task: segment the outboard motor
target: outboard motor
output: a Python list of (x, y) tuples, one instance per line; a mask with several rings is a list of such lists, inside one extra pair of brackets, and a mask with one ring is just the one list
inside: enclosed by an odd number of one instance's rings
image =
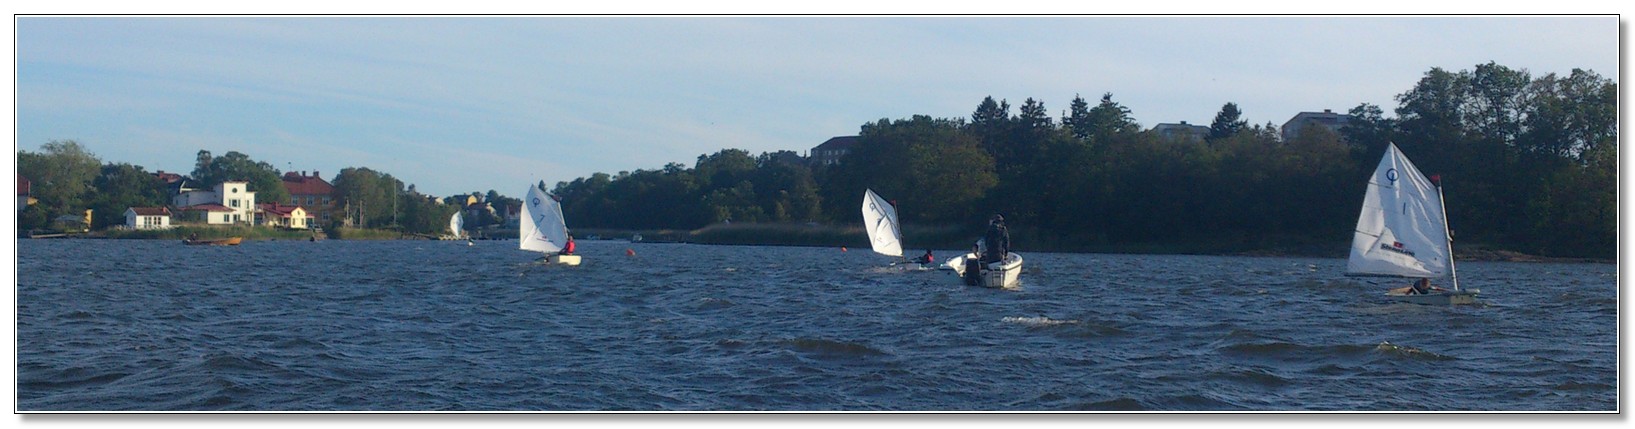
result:
[(971, 286), (976, 286), (980, 285), (982, 273), (983, 264), (978, 257), (969, 257), (964, 260), (963, 278), (966, 285)]

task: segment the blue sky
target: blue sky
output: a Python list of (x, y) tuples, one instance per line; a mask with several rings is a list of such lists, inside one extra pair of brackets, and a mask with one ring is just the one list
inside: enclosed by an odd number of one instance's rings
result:
[(284, 170), (321, 171), (327, 180), (344, 167), (367, 167), (390, 173), (432, 195), (491, 190), (517, 195), (527, 183), (565, 181), (599, 172), (655, 169), (729, 147), (751, 151), (805, 150), (834, 136), (855, 134), (862, 123), (911, 116), (968, 117), (985, 95), (1009, 100), (1014, 109), (1033, 96), (1058, 118), (1077, 93), (1093, 103), (1108, 91), (1145, 127), (1181, 121), (1206, 125), (1227, 101), (1237, 103), (1248, 122), (1281, 124), (1298, 112), (1376, 104), (1391, 112), (1395, 95), (1407, 91), (1432, 66), (1460, 72), (1489, 61), (1541, 75), (1587, 68), (1616, 82), (1619, 50), (1617, 17), (326, 17), (23, 17), (15, 18), (15, 149), (34, 151), (47, 141), (75, 139), (105, 161), (133, 163), (152, 170), (189, 172), (197, 151), (240, 152)]

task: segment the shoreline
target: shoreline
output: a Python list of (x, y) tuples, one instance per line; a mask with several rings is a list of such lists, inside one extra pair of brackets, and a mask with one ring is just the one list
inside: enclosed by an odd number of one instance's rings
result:
[[(587, 240), (593, 235), (602, 241), (627, 241), (633, 235), (640, 234), (644, 240), (635, 243), (676, 243), (706, 245), (837, 247), (868, 249), (870, 241), (860, 227), (847, 226), (770, 224), (716, 224), (693, 230), (640, 230), (581, 228), (574, 231), (576, 238)], [(1346, 258), (1349, 246), (1343, 242), (1330, 245), (1316, 244), (1309, 240), (1291, 240), (1287, 243), (1263, 242), (1256, 246), (1222, 244), (1218, 242), (1200, 243), (1129, 243), (1065, 246), (1056, 245), (1018, 246), (1015, 251), (1082, 254), (1091, 253), (1130, 255), (1184, 255), (1262, 257)], [(1617, 259), (1547, 256), (1492, 249), (1480, 244), (1454, 247), (1456, 262), (1499, 262), (1617, 264)], [(956, 228), (913, 228), (905, 232), (905, 241), (922, 243), (908, 248), (959, 249), (968, 238)], [(18, 235), (16, 239), (130, 239), (175, 240), (179, 231), (120, 231), (111, 234), (107, 231), (71, 234)], [(385, 230), (357, 230), (348, 228), (341, 237), (327, 236), (316, 240), (386, 241), (395, 240), (420, 241), (437, 239)], [(240, 234), (247, 241), (308, 241), (307, 236), (297, 237), (287, 231), (243, 234), (243, 230), (220, 229), (208, 234), (200, 234), (201, 238), (224, 238)], [(475, 241), (499, 241), (515, 239), (506, 236), (488, 237), (474, 237)], [(197, 229), (201, 232), (213, 229)]]

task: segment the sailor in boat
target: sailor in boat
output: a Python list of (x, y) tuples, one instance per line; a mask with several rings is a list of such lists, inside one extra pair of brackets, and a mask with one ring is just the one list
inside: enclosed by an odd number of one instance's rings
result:
[(934, 257), (933, 252), (928, 248), (923, 255), (912, 260), (912, 262), (918, 263), (922, 265), (931, 265), (934, 261)]
[(574, 240), (572, 236), (568, 235), (564, 246), (560, 254), (565, 255), (573, 255), (576, 249), (576, 245)]
[(1421, 278), (1409, 286), (1393, 289), (1391, 292), (1402, 295), (1418, 295), (1429, 294), (1433, 292), (1441, 292), (1446, 290), (1442, 288), (1430, 286), (1429, 278)]

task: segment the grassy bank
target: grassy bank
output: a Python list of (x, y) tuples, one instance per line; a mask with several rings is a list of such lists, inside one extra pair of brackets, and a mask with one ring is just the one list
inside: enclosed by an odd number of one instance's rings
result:
[(305, 230), (289, 230), (264, 227), (236, 226), (181, 226), (173, 228), (160, 230), (119, 230), (111, 229), (96, 233), (103, 237), (115, 239), (169, 239), (180, 240), (195, 234), (201, 239), (214, 239), (234, 237), (241, 237), (247, 240), (306, 240), (312, 238), (312, 232)]

